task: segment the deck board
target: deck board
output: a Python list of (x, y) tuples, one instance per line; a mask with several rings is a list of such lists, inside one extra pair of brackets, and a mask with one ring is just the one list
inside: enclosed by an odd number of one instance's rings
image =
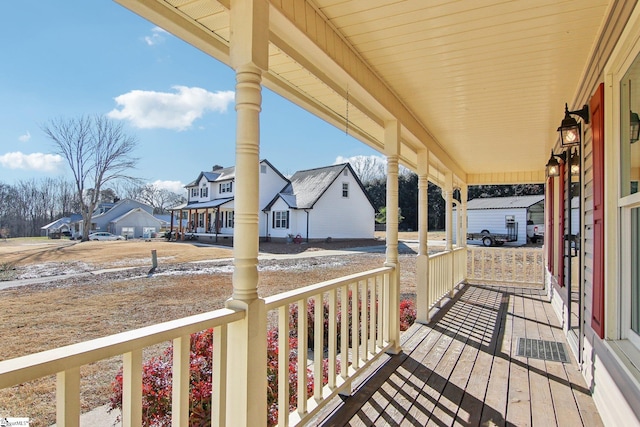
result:
[[(532, 425), (535, 427), (552, 425), (557, 423), (556, 414), (551, 393), (546, 367), (547, 361), (531, 358), (528, 360), (529, 368), (529, 375), (531, 391), (531, 405)], [(548, 341), (556, 341), (548, 324), (532, 320), (527, 323), (526, 339), (538, 339)], [(543, 304), (540, 300), (532, 299), (530, 304), (525, 304), (525, 317), (528, 319), (537, 319), (539, 314), (541, 319), (546, 319)]]
[(328, 426), (424, 426), (535, 425), (579, 426), (600, 427), (602, 423), (573, 356), (570, 364), (517, 356), (518, 337), (566, 342), (563, 331), (543, 291), (528, 287), (466, 285), (447, 306), (436, 314), (429, 325), (414, 325), (403, 337), (403, 353), (382, 358), (374, 374), (359, 384), (350, 397), (334, 404), (321, 425)]

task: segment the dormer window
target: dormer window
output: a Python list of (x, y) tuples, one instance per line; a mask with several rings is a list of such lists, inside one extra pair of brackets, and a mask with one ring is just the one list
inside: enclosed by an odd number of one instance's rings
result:
[(198, 188), (192, 188), (191, 191), (191, 197), (198, 197)]
[(232, 192), (232, 181), (230, 181), (228, 182), (220, 183), (219, 186), (219, 193), (228, 193)]

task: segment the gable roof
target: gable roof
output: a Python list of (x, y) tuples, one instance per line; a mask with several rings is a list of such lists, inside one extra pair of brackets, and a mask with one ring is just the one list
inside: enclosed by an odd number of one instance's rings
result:
[[(124, 198), (115, 203), (110, 209), (104, 212), (97, 215), (92, 215), (91, 220), (94, 221), (99, 221), (108, 216), (112, 215), (116, 212), (118, 207), (126, 203), (131, 203), (137, 205), (137, 207), (148, 207), (152, 212), (153, 208), (149, 205), (138, 201), (133, 199), (128, 198)], [(136, 209), (134, 206), (130, 209)]]
[(116, 223), (122, 220), (126, 217), (133, 214), (142, 214), (157, 222), (159, 225), (162, 221), (158, 218), (156, 218), (156, 217), (145, 210), (141, 208), (133, 208), (120, 216), (111, 220), (110, 223)]
[(343, 163), (335, 165), (305, 170), (296, 172), (289, 180), (289, 184), (264, 208), (265, 211), (269, 210), (279, 197), (292, 209), (312, 209), (315, 204), (342, 173), (347, 168), (373, 208), (373, 204), (363, 185), (349, 163)]
[(233, 179), (235, 175), (235, 167), (230, 167), (217, 169), (213, 171), (201, 171), (197, 178), (193, 181), (185, 186), (185, 188), (190, 187), (197, 186), (203, 177), (209, 182), (221, 181), (231, 179)]
[(478, 198), (468, 201), (467, 206), (467, 210), (499, 209), (520, 208), (528, 208), (544, 200), (544, 195), (534, 195), (532, 196), (520, 196), (502, 197), (482, 198)]
[[(203, 176), (210, 182), (223, 181), (235, 178), (235, 166), (231, 166), (224, 168), (219, 168), (212, 171), (202, 171), (195, 180), (188, 184), (184, 186), (185, 188), (190, 187), (197, 186)], [(268, 160), (264, 159), (260, 161), (260, 164), (266, 164), (270, 166), (282, 179), (287, 180), (287, 178), (282, 175), (279, 170), (274, 167)]]
[(57, 229), (66, 224), (70, 224), (71, 220), (69, 217), (63, 217), (41, 227), (41, 229), (50, 229), (54, 230)]

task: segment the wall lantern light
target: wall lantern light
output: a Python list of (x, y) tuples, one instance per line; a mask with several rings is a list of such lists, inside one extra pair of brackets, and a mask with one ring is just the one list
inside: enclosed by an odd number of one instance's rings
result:
[(640, 116), (632, 111), (630, 113), (630, 143), (636, 143), (640, 138)]
[(558, 177), (560, 173), (560, 165), (556, 157), (561, 158), (565, 156), (559, 155), (555, 155), (552, 150), (551, 152), (551, 156), (547, 164), (546, 163), (546, 168), (547, 176), (552, 177)]
[(558, 177), (560, 174), (560, 164), (556, 158), (561, 160), (563, 163), (567, 163), (567, 157), (569, 156), (569, 162), (570, 172), (572, 176), (577, 176), (580, 172), (580, 158), (577, 149), (572, 152), (563, 151), (559, 156), (555, 154), (551, 150), (551, 156), (546, 166), (546, 172), (548, 177)]
[(570, 172), (572, 176), (578, 176), (580, 173), (580, 157), (576, 148), (571, 154), (570, 160), (569, 162)]
[(577, 122), (575, 118), (571, 117), (571, 115), (577, 115), (583, 119), (587, 125), (589, 122), (589, 110), (588, 105), (584, 105), (581, 110), (571, 111), (567, 110), (569, 105), (565, 104), (565, 116), (557, 130), (561, 133), (561, 145), (564, 147), (568, 147), (581, 144), (581, 124)]

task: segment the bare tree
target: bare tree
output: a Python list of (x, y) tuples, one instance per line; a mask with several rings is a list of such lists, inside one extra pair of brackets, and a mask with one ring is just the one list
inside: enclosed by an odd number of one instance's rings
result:
[(378, 156), (368, 156), (360, 155), (346, 159), (354, 170), (361, 182), (366, 183), (372, 182), (386, 175), (386, 161), (384, 157)]
[(135, 179), (126, 173), (135, 167), (138, 159), (131, 156), (137, 144), (137, 139), (124, 133), (122, 125), (103, 117), (97, 115), (92, 117), (84, 116), (73, 119), (56, 119), (43, 126), (43, 131), (53, 141), (56, 153), (64, 157), (72, 171), (83, 218), (83, 227), (82, 240), (87, 241), (91, 226), (91, 216), (99, 200), (102, 187), (106, 184), (115, 180)]
[(174, 192), (157, 186), (153, 184), (144, 185), (128, 189), (130, 197), (145, 203), (153, 207), (154, 214), (162, 214), (167, 213), (168, 209), (178, 205), (186, 201), (185, 197)]

